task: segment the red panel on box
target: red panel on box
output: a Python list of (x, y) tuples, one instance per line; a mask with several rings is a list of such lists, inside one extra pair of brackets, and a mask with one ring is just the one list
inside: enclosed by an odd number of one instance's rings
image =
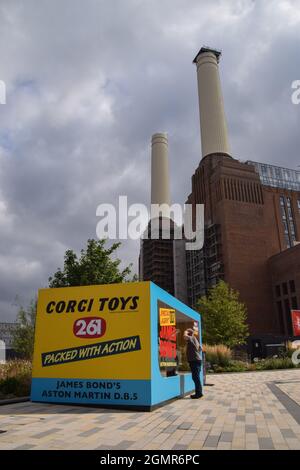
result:
[(293, 310), (291, 311), (293, 328), (294, 336), (300, 336), (300, 310)]

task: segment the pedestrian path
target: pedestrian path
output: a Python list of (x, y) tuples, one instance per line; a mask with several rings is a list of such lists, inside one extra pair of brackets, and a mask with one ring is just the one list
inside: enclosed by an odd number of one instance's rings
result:
[(135, 412), (73, 406), (42, 404), (29, 402), (0, 406), (0, 449), (141, 449), (145, 450), (172, 449), (180, 450), (231, 449), (300, 449), (300, 369), (291, 370), (232, 374), (208, 375), (207, 379), (208, 385), (204, 389), (205, 396), (199, 400), (192, 400), (188, 397), (174, 401), (167, 405), (152, 412)]

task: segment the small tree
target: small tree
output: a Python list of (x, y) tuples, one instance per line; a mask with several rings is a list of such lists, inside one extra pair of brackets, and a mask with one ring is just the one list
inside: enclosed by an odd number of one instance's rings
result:
[(21, 357), (25, 359), (32, 359), (33, 354), (34, 340), (34, 333), (36, 313), (37, 304), (37, 300), (32, 300), (27, 308), (20, 306), (19, 311), (17, 317), (17, 324), (12, 336), (12, 346), (15, 351), (20, 354)]
[[(100, 284), (119, 283), (126, 281), (131, 272), (131, 264), (123, 270), (119, 269), (121, 261), (118, 259), (112, 260), (111, 256), (119, 247), (121, 243), (115, 243), (109, 248), (105, 248), (106, 240), (97, 240), (89, 239), (87, 242), (87, 248), (81, 250), (81, 254), (79, 258), (73, 250), (67, 250), (64, 259), (64, 270), (58, 269), (56, 273), (49, 278), (49, 287), (53, 288), (58, 287), (80, 286)], [(137, 279), (133, 276), (133, 280)]]
[(239, 301), (239, 293), (231, 288), (226, 282), (220, 281), (215, 287), (211, 288), (207, 296), (204, 296), (199, 299), (197, 305), (197, 310), (201, 313), (203, 325), (203, 341), (210, 345), (217, 344), (223, 344), (229, 347), (233, 347), (239, 345), (244, 344), (248, 334), (248, 326), (246, 323), (247, 314), (245, 305)]

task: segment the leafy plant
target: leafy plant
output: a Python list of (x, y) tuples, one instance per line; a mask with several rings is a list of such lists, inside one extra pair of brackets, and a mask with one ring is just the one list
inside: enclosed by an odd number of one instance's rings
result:
[(239, 301), (239, 294), (223, 281), (220, 281), (215, 287), (211, 288), (207, 296), (201, 297), (197, 304), (197, 309), (202, 316), (203, 328), (203, 338), (206, 343), (210, 345), (219, 344), (223, 344), (231, 348), (238, 345), (244, 344), (248, 335), (248, 326), (246, 322), (247, 315), (245, 305)]
[(7, 398), (26, 396), (30, 395), (31, 377), (31, 361), (15, 360), (13, 361), (9, 361), (8, 363), (0, 365), (0, 399)]
[(232, 353), (230, 349), (226, 346), (221, 344), (219, 345), (205, 345), (204, 344), (203, 349), (206, 355), (206, 361), (210, 363), (211, 365), (228, 366), (230, 363), (232, 357)]
[(31, 359), (33, 354), (34, 340), (34, 333), (36, 313), (37, 304), (37, 300), (32, 300), (30, 304), (25, 310), (21, 305), (17, 317), (17, 323), (15, 328), (12, 334), (12, 346), (15, 350), (22, 358), (27, 359)]
[(269, 358), (259, 361), (255, 364), (256, 366), (256, 370), (267, 370), (284, 369), (293, 368), (295, 367), (293, 363), (289, 357), (284, 357), (286, 358)]
[(248, 364), (241, 361), (230, 361), (230, 363), (228, 365), (224, 366), (215, 365), (213, 368), (214, 372), (218, 373), (219, 372), (223, 373), (226, 372), (244, 372), (248, 370)]
[[(53, 276), (49, 277), (49, 287), (55, 288), (59, 287), (80, 286), (102, 284), (117, 283), (126, 282), (131, 272), (131, 265), (120, 271), (120, 265), (121, 261), (118, 258), (113, 260), (111, 258), (119, 247), (121, 243), (115, 243), (109, 248), (105, 248), (106, 240), (100, 240), (88, 239), (86, 248), (81, 250), (79, 258), (73, 250), (67, 250), (64, 257), (64, 265), (63, 270), (59, 269), (55, 272)], [(132, 279), (136, 281), (136, 275)]]

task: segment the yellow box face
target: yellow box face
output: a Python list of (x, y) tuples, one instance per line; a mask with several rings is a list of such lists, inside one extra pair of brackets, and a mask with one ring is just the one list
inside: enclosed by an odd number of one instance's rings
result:
[(33, 378), (129, 379), (150, 380), (150, 283), (146, 282), (65, 288), (43, 289), (39, 291), (36, 325), (33, 370)]

